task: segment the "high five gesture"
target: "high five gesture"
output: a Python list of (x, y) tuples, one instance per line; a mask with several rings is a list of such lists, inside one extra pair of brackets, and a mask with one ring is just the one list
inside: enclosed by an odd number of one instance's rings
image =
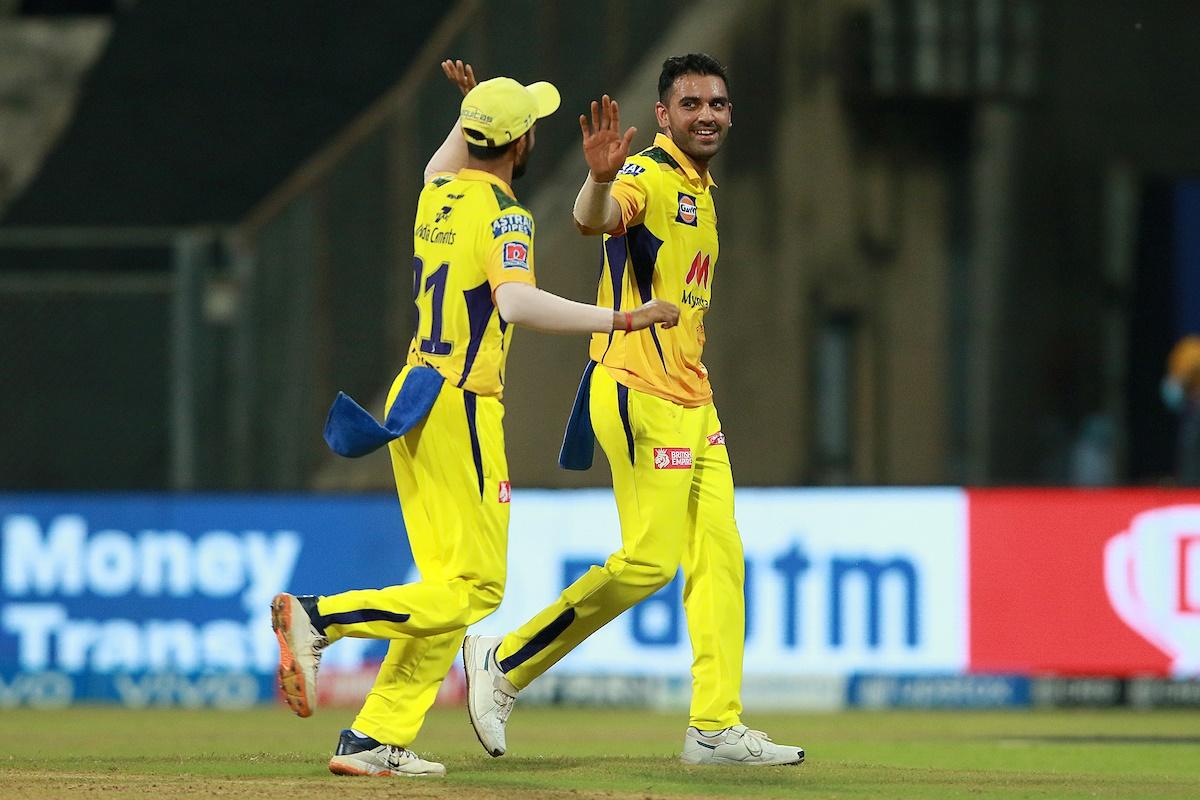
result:
[(461, 59), (457, 60), (448, 59), (441, 62), (442, 69), (448, 80), (459, 88), (464, 97), (477, 83), (472, 66), (468, 63), (464, 63)]
[(620, 119), (618, 102), (605, 94), (600, 101), (591, 101), (591, 120), (585, 115), (580, 115), (579, 121), (583, 137), (583, 151), (593, 180), (599, 183), (606, 183), (613, 180), (628, 156), (632, 140), (638, 131), (631, 126), (622, 136), (620, 132)]

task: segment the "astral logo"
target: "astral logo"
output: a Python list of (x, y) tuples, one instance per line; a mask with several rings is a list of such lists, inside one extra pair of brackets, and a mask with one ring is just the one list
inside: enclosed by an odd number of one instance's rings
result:
[(1173, 659), (1173, 671), (1177, 674), (1194, 674), (1200, 671), (1200, 505), (1161, 508), (1135, 515), (1127, 529), (1107, 541), (1104, 553), (1105, 584), (1110, 602), (1120, 618), (1133, 629)]

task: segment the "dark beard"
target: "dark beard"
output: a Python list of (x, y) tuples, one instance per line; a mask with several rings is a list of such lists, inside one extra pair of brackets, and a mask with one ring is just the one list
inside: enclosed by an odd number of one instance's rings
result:
[(520, 178), (525, 174), (528, 162), (528, 155), (525, 159), (518, 163), (514, 164), (512, 176), (514, 181)]

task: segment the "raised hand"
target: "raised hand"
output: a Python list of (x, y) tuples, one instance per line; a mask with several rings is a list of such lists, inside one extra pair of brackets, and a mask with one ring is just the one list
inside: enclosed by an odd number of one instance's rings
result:
[(447, 59), (441, 63), (442, 70), (450, 82), (456, 85), (465, 96), (477, 83), (472, 67), (469, 63), (465, 64), (462, 60), (453, 60)]
[(670, 328), (677, 325), (681, 311), (675, 304), (660, 300), (654, 299), (631, 311), (631, 329), (635, 331), (650, 327), (655, 324), (661, 324), (663, 328)]
[(600, 102), (591, 101), (591, 120), (584, 114), (579, 118), (583, 139), (583, 151), (593, 180), (600, 183), (612, 181), (628, 156), (630, 145), (637, 129), (630, 127), (624, 134), (620, 134), (620, 123), (618, 102), (605, 94)]

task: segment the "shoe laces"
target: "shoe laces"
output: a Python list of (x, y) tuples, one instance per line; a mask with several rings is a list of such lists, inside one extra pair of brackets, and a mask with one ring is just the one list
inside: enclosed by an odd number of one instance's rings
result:
[(320, 664), (324, 649), (329, 645), (329, 638), (315, 633), (315, 629), (313, 629), (314, 633), (311, 643), (311, 652), (314, 662), (314, 672), (319, 671)]
[(395, 769), (399, 768), (404, 760), (418, 758), (415, 753), (403, 747), (392, 745), (385, 745), (385, 761), (390, 769)]
[(488, 673), (492, 675), (493, 683), (493, 700), (497, 707), (496, 717), (502, 723), (506, 723), (515, 703), (516, 696), (505, 689), (507, 687), (516, 690), (507, 679), (495, 659), (495, 648), (485, 656), (485, 667)]
[(493, 693), (493, 699), (497, 706), (497, 710), (496, 715), (501, 723), (505, 723), (510, 715), (515, 703), (515, 698), (496, 686)]

